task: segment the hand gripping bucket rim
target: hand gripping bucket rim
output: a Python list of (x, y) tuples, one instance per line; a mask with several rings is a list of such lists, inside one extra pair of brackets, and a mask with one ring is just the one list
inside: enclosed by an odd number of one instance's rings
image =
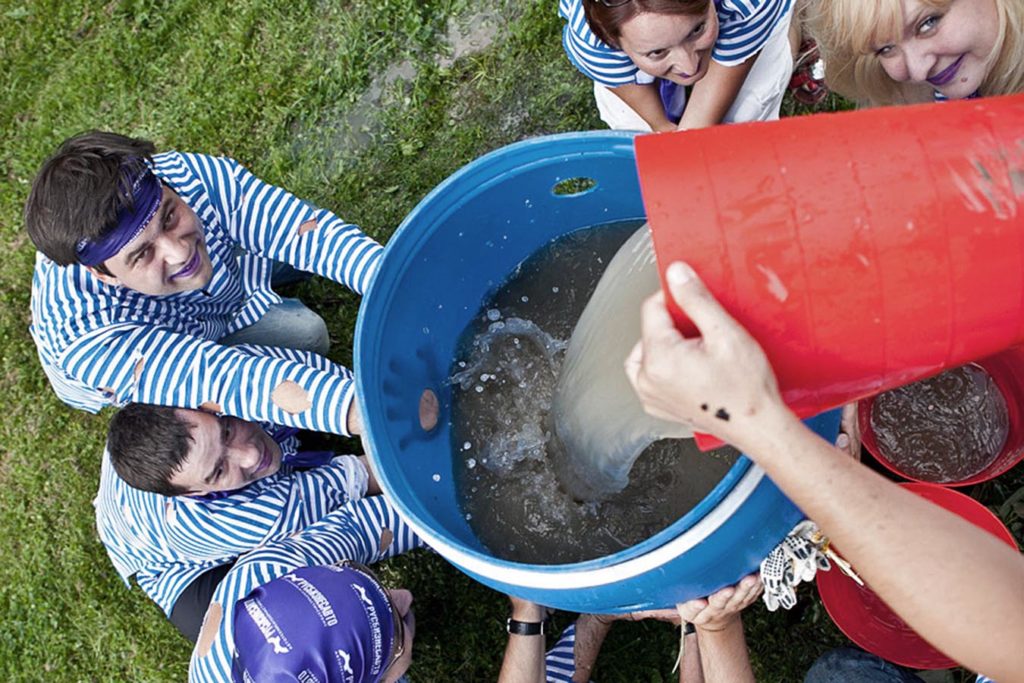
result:
[[(822, 602), (831, 619), (844, 634), (860, 647), (888, 661), (904, 666), (921, 669), (942, 669), (957, 666), (956, 662), (935, 648), (904, 624), (873, 591), (866, 587), (862, 588), (839, 570), (818, 573), (817, 586)], [(980, 503), (962, 493), (936, 484), (908, 482), (898, 485), (958, 515), (1016, 549), (1017, 545), (1011, 533), (992, 512)]]
[[(385, 248), (384, 258), (365, 296), (356, 328), (355, 355), (357, 393), (364, 416), (366, 448), (377, 478), (404, 519), (434, 550), (466, 572), (502, 585), (513, 584), (548, 590), (570, 590), (585, 586), (607, 586), (659, 569), (683, 553), (701, 544), (755, 494), (762, 496), (764, 487), (774, 488), (761, 469), (742, 457), (704, 500), (668, 528), (621, 552), (575, 564), (557, 565), (532, 565), (502, 560), (459, 538), (445, 525), (437, 523), (438, 517), (411, 487), (402, 467), (415, 467), (411, 456), (393, 442), (398, 438), (388, 432), (387, 415), (396, 411), (385, 396), (387, 369), (380, 356), (390, 309), (398, 304), (404, 270), (418, 266), (428, 258), (421, 254), (437, 231), (449, 228), (445, 224), (467, 204), (525, 168), (524, 176), (547, 163), (564, 163), (570, 168), (585, 162), (588, 169), (597, 169), (603, 160), (613, 158), (620, 167), (627, 163), (635, 185), (635, 160), (631, 133), (601, 131), (586, 133), (572, 133), (522, 141), (483, 156), (461, 168), (433, 189), (407, 216)], [(835, 433), (838, 421), (834, 411), (809, 421), (821, 433)], [(622, 189), (613, 183), (604, 182), (598, 169), (592, 175), (597, 181), (594, 192)], [(800, 520), (799, 511), (787, 501), (786, 524)], [(637, 186), (634, 211), (628, 218), (644, 218)], [(433, 386), (418, 386), (442, 393), (444, 377)], [(611, 194), (601, 199), (614, 203), (617, 195)], [(567, 200), (544, 197), (544, 201), (555, 203)], [(463, 326), (475, 312), (466, 313)], [(444, 424), (444, 400), (440, 423)], [(408, 466), (398, 458), (410, 458)]]

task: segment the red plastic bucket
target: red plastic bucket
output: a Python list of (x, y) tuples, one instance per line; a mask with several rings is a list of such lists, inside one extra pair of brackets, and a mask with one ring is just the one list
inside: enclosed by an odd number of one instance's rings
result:
[[(983, 470), (968, 478), (951, 482), (940, 482), (944, 486), (965, 486), (979, 483), (997, 477), (1024, 460), (1024, 361), (1024, 347), (1016, 347), (973, 363), (988, 372), (1007, 403), (1009, 425), (1007, 439), (999, 455)], [(902, 471), (886, 458), (879, 447), (872, 428), (870, 418), (875, 395), (858, 403), (858, 413), (862, 442), (872, 456), (889, 471), (903, 478), (918, 482), (927, 483)]]
[[(784, 399), (801, 416), (812, 415), (1001, 351), (1024, 341), (1024, 197), (1015, 193), (1013, 179), (1024, 167), (1024, 94), (908, 107), (891, 107), (640, 136), (635, 143), (643, 197), (661, 272), (674, 260), (688, 260), (729, 312), (760, 342), (775, 370)], [(680, 310), (670, 305), (676, 322), (685, 333), (695, 331)]]
[[(899, 617), (869, 588), (860, 586), (837, 569), (817, 574), (817, 584), (820, 597), (831, 619), (849, 639), (865, 650), (893, 663), (917, 669), (943, 669), (959, 665), (925, 641)], [(903, 487), (932, 502), (958, 515), (1016, 549), (1017, 545), (1008, 529), (985, 507), (962, 493), (933, 484), (903, 483)]]

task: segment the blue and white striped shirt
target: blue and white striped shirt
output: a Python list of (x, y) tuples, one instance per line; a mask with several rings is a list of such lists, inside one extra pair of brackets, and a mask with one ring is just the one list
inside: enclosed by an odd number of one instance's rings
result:
[(575, 637), (575, 621), (562, 631), (559, 641), (546, 653), (546, 683), (572, 683), (572, 678), (575, 673), (574, 651)]
[[(32, 334), (44, 369), (56, 393), (66, 404), (95, 413), (104, 406), (137, 402), (193, 408), (206, 404), (239, 418), (345, 434), (347, 410), (354, 390), (348, 373), (328, 373), (283, 357), (256, 357), (216, 343), (222, 337), (257, 322), (272, 305), (282, 300), (269, 285), (274, 260), (327, 277), (362, 294), (376, 271), (382, 249), (378, 243), (328, 211), (310, 206), (282, 189), (264, 183), (230, 158), (170, 152), (155, 156), (151, 165), (154, 173), (193, 209), (202, 223), (214, 274), (206, 289), (155, 297), (103, 283), (80, 265), (60, 266), (38, 253), (32, 285)], [(274, 389), (288, 379), (304, 391), (310, 408), (284, 410), (270, 397)]]
[[(734, 66), (742, 63), (760, 51), (779, 22), (786, 19), (793, 0), (714, 0), (719, 23), (719, 34), (713, 49), (712, 59), (725, 66)], [(593, 34), (586, 20), (581, 0), (559, 0), (559, 15), (567, 21), (563, 31), (563, 47), (569, 59), (575, 67), (590, 79), (609, 87), (653, 82), (653, 77), (639, 70), (627, 55), (605, 43)]]
[[(346, 505), (300, 533), (256, 549), (239, 559), (217, 587), (190, 663), (189, 683), (223, 683), (231, 680), (231, 664), (234, 654), (233, 623), (234, 605), (258, 587), (301, 567), (332, 564), (348, 559), (365, 564), (371, 564), (424, 545), (382, 496), (372, 496)], [(547, 681), (554, 683), (569, 683), (574, 672), (573, 657), (575, 624), (568, 627), (546, 657)], [(392, 538), (389, 545), (381, 547), (384, 529), (390, 530)]]
[(299, 567), (332, 564), (348, 559), (365, 564), (371, 564), (424, 545), (381, 494), (351, 502), (329, 514), (300, 533), (268, 543), (240, 558), (217, 587), (190, 663), (189, 681), (193, 683), (223, 683), (231, 680), (231, 664), (234, 652), (233, 625), (234, 605), (257, 587), (282, 576)]
[[(285, 465), (276, 473), (222, 498), (214, 500), (200, 500), (185, 496), (169, 497), (132, 488), (117, 475), (104, 452), (99, 490), (94, 501), (98, 534), (113, 564), (126, 583), (133, 574), (142, 590), (169, 615), (181, 592), (206, 571), (232, 561), (238, 556), (268, 541), (299, 531), (321, 519), (330, 512), (365, 496), (369, 473), (355, 456), (337, 456), (325, 465), (298, 473)], [(289, 429), (284, 439), (281, 428), (268, 428), (268, 432), (281, 444), (284, 456), (294, 453), (298, 443)]]

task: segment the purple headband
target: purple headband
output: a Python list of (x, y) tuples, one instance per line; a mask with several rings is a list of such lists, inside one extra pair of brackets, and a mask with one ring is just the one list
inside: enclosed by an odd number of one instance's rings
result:
[(87, 266), (99, 266), (122, 250), (126, 245), (136, 239), (158, 210), (162, 196), (162, 188), (160, 182), (148, 167), (144, 166), (138, 171), (123, 171), (122, 182), (129, 187), (132, 200), (132, 209), (124, 208), (118, 213), (116, 226), (95, 240), (82, 239), (76, 246), (76, 253), (80, 263)]
[(394, 621), (390, 601), (382, 586), (369, 576), (351, 567), (317, 566), (297, 569), (254, 590), (234, 606), (234, 632), (235, 654), (232, 669), (233, 680), (237, 683), (253, 681), (316, 681), (320, 683), (375, 683), (380, 680), (391, 662), (394, 636)]

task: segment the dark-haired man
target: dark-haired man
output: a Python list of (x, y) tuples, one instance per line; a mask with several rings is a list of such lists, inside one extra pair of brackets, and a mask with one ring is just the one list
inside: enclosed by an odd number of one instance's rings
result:
[[(237, 417), (342, 434), (358, 429), (350, 373), (332, 371), (292, 349), (325, 353), (330, 342), (322, 320), (296, 300), (283, 300), (271, 288), (280, 263), (327, 277), (362, 294), (376, 270), (382, 248), (358, 228), (259, 179), (229, 158), (171, 152), (157, 154), (152, 142), (100, 131), (69, 138), (41, 167), (24, 210), (28, 233), (39, 251), (33, 279), (31, 331), (44, 369), (57, 395), (70, 406), (94, 412), (107, 405), (139, 402), (190, 408), (205, 407)], [(255, 357), (238, 344), (274, 347), (277, 351)]]
[[(237, 556), (274, 539), (296, 533), (332, 511), (381, 493), (362, 456), (336, 456), (332, 453), (300, 451), (295, 429), (253, 423), (199, 411), (131, 403), (112, 418), (95, 506), (98, 532), (111, 560), (126, 584), (133, 575), (144, 592), (156, 602), (185, 636), (194, 641), (212, 593)], [(414, 544), (411, 537), (396, 541), (395, 552), (405, 551)], [(380, 529), (368, 529), (366, 534), (376, 537)]]

